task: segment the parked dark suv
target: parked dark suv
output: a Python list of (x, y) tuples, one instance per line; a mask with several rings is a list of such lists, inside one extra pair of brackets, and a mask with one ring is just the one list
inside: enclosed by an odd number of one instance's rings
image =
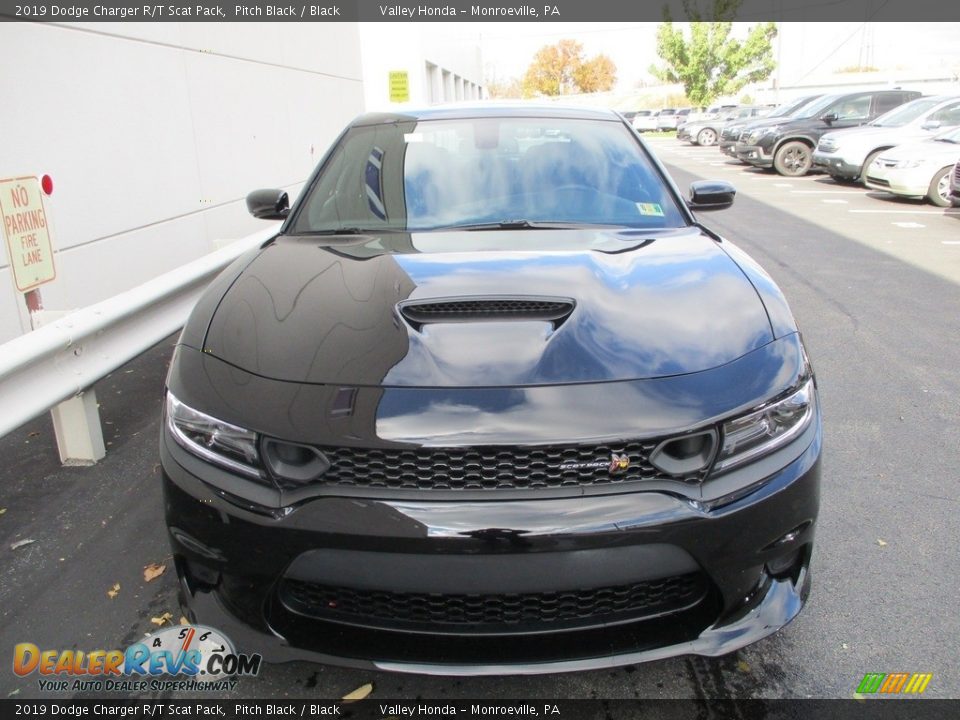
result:
[(780, 175), (793, 176), (806, 175), (812, 165), (813, 151), (822, 135), (832, 130), (860, 126), (904, 103), (920, 97), (921, 93), (914, 91), (888, 90), (847, 93), (824, 96), (817, 104), (809, 106), (804, 118), (799, 118), (775, 125), (757, 128), (741, 136), (736, 152), (738, 159), (758, 167), (773, 167)]

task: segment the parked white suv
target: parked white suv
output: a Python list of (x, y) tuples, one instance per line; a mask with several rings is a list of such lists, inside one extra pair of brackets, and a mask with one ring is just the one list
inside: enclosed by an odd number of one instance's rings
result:
[(821, 138), (813, 155), (813, 163), (841, 182), (850, 182), (858, 179), (876, 158), (892, 147), (906, 143), (922, 140), (956, 126), (960, 126), (960, 95), (922, 97), (895, 108), (866, 125), (826, 133)]

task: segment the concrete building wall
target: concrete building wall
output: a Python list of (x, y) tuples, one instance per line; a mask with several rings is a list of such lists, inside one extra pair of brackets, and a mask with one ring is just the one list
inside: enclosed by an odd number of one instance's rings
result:
[[(264, 226), (246, 213), (244, 198), (251, 189), (282, 186), (294, 194), (345, 123), (363, 109), (363, 91), (358, 25), (354, 24), (286, 23), (203, 24), (195, 23), (44, 25), (1, 23), (0, 34), (0, 97), (6, 98), (0, 140), (0, 178), (50, 174), (56, 187), (45, 204), (53, 235), (57, 280), (40, 288), (46, 309), (60, 310), (86, 306), (140, 284), (215, 249), (217, 240), (241, 237)], [(22, 296), (15, 291), (6, 249), (0, 257), (0, 343), (22, 333), (28, 325)]]
[[(421, 107), (427, 105), (479, 99), (483, 97), (483, 72), (479, 38), (472, 33), (468, 24), (426, 23), (363, 23), (360, 27), (366, 107), (368, 111), (398, 110), (406, 106)], [(407, 71), (409, 80), (409, 103), (398, 103), (390, 101), (389, 76), (390, 71)]]

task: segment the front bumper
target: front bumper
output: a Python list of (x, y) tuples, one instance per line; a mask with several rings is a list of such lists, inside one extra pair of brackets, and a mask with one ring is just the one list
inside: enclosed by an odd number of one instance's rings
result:
[(721, 139), (718, 144), (720, 152), (728, 156), (735, 158), (737, 157), (736, 151), (737, 141), (735, 140), (727, 140)]
[(742, 161), (758, 167), (772, 167), (773, 163), (773, 158), (772, 154), (768, 154), (762, 146), (754, 145), (749, 145), (738, 142), (735, 149), (735, 156)]
[(878, 190), (909, 198), (922, 198), (926, 196), (933, 171), (923, 167), (902, 169), (890, 167), (885, 167), (879, 163), (874, 163), (867, 169), (864, 179), (864, 183), (867, 188)]
[[(327, 496), (271, 513), (244, 507), (201, 480), (202, 466), (165, 436), (161, 449), (167, 520), (187, 618), (222, 630), (243, 651), (260, 652), (268, 662), (303, 660), (372, 669), (439, 674), (528, 674), (608, 667), (686, 654), (723, 655), (778, 631), (798, 614), (809, 593), (808, 571), (818, 506), (821, 438), (819, 418), (800, 439), (807, 447), (795, 460), (773, 472), (753, 492), (720, 508), (709, 509), (665, 492), (641, 492), (561, 498), (490, 501), (419, 501)], [(434, 598), (456, 591), (457, 597), (518, 596), (532, 589), (560, 593), (582, 586), (594, 588), (649, 582), (691, 573), (702, 574), (706, 590), (697, 601), (669, 612), (563, 625), (521, 623), (506, 631), (477, 632), (475, 628), (428, 627), (345, 618), (307, 612), (287, 600), (284, 582), (345, 586), (369, 593), (406, 593), (420, 589)]]
[(834, 153), (826, 153), (818, 150), (813, 153), (812, 160), (814, 167), (819, 167), (832, 176), (836, 176), (852, 180), (856, 179), (860, 176), (862, 169), (861, 163), (853, 162)]

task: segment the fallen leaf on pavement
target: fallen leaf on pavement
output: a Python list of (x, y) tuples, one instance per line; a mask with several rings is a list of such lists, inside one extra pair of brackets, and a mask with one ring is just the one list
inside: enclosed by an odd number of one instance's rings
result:
[(881, 539), (877, 539), (877, 544), (881, 547), (883, 547), (887, 545), (888, 543), (885, 541)]
[(11, 544), (10, 549), (15, 550), (21, 547), (32, 544), (36, 541), (33, 539), (24, 539)]
[(373, 690), (373, 683), (366, 683), (343, 697), (341, 701), (350, 702), (360, 700), (370, 695)]
[(160, 616), (151, 618), (151, 623), (152, 623), (158, 626), (161, 626), (168, 623), (171, 623), (172, 617), (172, 613), (166, 612)]
[(0, 508), (0, 515), (2, 515), (7, 512), (7, 508)]
[(118, 594), (120, 590), (120, 584), (116, 582), (111, 589), (107, 591), (107, 594), (110, 599), (114, 599)]
[(751, 672), (751, 668), (749, 664), (742, 660), (737, 662), (737, 668), (742, 672), (747, 673)]
[(150, 582), (160, 576), (165, 572), (166, 567), (164, 564), (152, 563), (144, 567), (143, 572), (144, 582)]

